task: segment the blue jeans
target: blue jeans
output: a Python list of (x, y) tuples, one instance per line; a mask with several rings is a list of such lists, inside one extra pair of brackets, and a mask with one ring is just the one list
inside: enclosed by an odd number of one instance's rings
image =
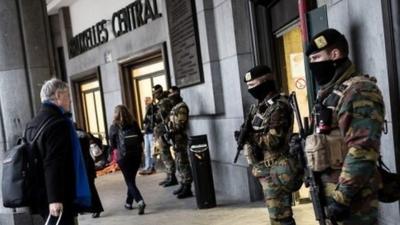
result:
[(145, 160), (145, 164), (144, 169), (150, 169), (154, 168), (154, 160), (152, 155), (153, 153), (153, 144), (154, 146), (153, 138), (153, 134), (151, 133), (147, 133), (149, 134), (144, 134), (144, 146)]

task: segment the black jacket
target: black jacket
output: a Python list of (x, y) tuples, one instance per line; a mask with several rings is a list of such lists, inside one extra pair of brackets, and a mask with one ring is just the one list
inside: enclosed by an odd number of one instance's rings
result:
[(155, 124), (155, 114), (157, 110), (156, 111), (156, 106), (153, 104), (151, 104), (146, 107), (146, 111), (145, 116), (143, 122), (143, 127), (145, 134), (152, 134)]
[(49, 203), (59, 202), (63, 203), (65, 212), (68, 211), (74, 213), (73, 202), (75, 194), (75, 179), (71, 135), (71, 127), (69, 120), (57, 106), (48, 104), (43, 104), (37, 115), (27, 125), (26, 136), (28, 140), (32, 140), (41, 125), (50, 118), (52, 121), (43, 131), (39, 137), (34, 149), (36, 149), (37, 164), (34, 166), (35, 174), (35, 181), (33, 186), (32, 201), (31, 208), (33, 213), (47, 213)]

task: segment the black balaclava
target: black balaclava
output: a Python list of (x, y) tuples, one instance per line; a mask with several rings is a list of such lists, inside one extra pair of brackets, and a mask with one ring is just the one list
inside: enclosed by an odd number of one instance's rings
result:
[(330, 82), (334, 76), (337, 68), (339, 68), (346, 60), (347, 62), (347, 57), (332, 61), (334, 60), (329, 60), (318, 62), (314, 62), (309, 64), (309, 66), (313, 76), (318, 84), (318, 85), (322, 86)]
[(179, 94), (177, 93), (175, 94), (169, 95), (168, 97), (171, 101), (173, 105), (175, 105), (183, 101), (183, 100)]
[(275, 84), (273, 80), (268, 80), (252, 88), (248, 89), (248, 91), (252, 96), (260, 101), (261, 101), (272, 91), (276, 91)]

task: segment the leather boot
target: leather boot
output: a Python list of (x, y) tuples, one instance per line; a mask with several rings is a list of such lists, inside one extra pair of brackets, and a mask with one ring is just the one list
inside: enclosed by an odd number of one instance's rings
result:
[(296, 225), (296, 224), (295, 220), (291, 217), (289, 218), (288, 218), (277, 220), (270, 218), (271, 224), (272, 225)]
[(166, 187), (173, 186), (173, 185), (177, 185), (178, 183), (177, 179), (175, 175), (176, 174), (169, 174), (169, 178), (167, 182), (162, 186)]
[(168, 173), (167, 176), (163, 181), (159, 182), (160, 187), (161, 186), (165, 186), (163, 185), (168, 182), (170, 178), (170, 176)]
[(184, 199), (182, 198), (192, 197), (193, 195), (192, 191), (191, 190), (191, 184), (184, 184), (183, 187), (183, 189), (177, 196), (178, 199)]
[(175, 195), (179, 195), (178, 194), (183, 191), (184, 187), (185, 186), (181, 183), (179, 188), (173, 191), (174, 196)]

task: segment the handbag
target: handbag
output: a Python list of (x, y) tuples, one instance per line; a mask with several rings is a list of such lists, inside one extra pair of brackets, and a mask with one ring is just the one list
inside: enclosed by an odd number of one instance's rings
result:
[(382, 182), (382, 186), (378, 191), (378, 199), (380, 202), (389, 203), (394, 202), (400, 200), (400, 174), (390, 172), (389, 168), (384, 164), (381, 158), (379, 158), (377, 169), (381, 176)]
[[(57, 220), (56, 225), (59, 225), (62, 215), (62, 209), (60, 212), (60, 215), (59, 215)], [(46, 221), (45, 225), (49, 225), (50, 218), (53, 216), (49, 213), (49, 214)]]
[(103, 152), (103, 151), (96, 143), (92, 143), (91, 145), (90, 143), (90, 153), (93, 159), (94, 158), (100, 156)]

